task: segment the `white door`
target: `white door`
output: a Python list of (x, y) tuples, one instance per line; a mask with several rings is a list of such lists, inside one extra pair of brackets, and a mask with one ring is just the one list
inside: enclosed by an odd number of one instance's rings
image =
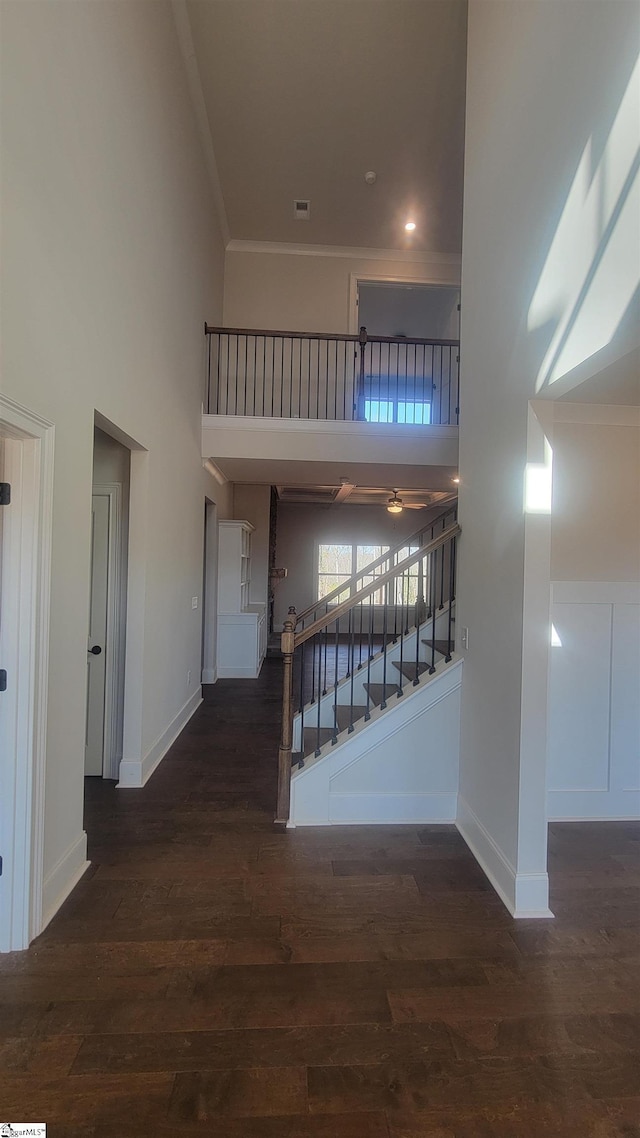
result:
[(88, 646), (87, 709), (85, 757), (85, 775), (102, 776), (104, 765), (106, 653), (109, 571), (109, 524), (110, 504), (108, 496), (94, 495), (92, 501), (91, 583), (89, 641)]

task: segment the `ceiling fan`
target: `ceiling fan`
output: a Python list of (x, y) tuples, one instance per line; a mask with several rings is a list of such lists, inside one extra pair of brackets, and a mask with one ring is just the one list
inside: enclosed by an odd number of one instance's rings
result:
[(386, 507), (387, 511), (393, 514), (398, 514), (405, 509), (422, 509), (431, 504), (431, 496), (427, 494), (428, 501), (416, 502), (405, 502), (399, 496), (397, 490), (393, 490), (393, 496), (389, 498)]

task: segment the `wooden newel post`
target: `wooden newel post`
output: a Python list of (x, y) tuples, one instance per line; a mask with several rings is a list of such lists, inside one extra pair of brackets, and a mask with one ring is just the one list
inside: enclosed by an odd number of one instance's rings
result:
[(290, 607), (288, 616), (284, 623), (281, 639), (281, 649), (283, 656), (283, 700), (281, 740), (278, 756), (278, 783), (276, 823), (286, 823), (290, 815), (290, 791), (292, 756), (293, 726), (293, 661), (295, 646), (296, 611), (294, 607)]

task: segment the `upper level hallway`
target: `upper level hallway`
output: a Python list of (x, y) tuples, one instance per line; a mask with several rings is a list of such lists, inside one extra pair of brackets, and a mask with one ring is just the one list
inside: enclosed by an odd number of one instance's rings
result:
[(202, 458), (209, 460), (231, 481), (283, 483), (300, 478), (299, 463), (307, 465), (305, 481), (332, 482), (347, 474), (357, 485), (384, 486), (402, 485), (435, 490), (450, 487), (450, 478), (457, 473), (459, 404), (459, 344), (458, 340), (370, 335), (363, 326), (357, 334), (207, 327), (206, 385), (203, 397)]
[(44, 1118), (55, 1138), (129, 1138), (185, 1132), (219, 1138), (400, 1138), (435, 1134), (490, 1138), (624, 1138), (635, 1132), (638, 1116), (635, 1020), (631, 1010), (637, 990), (637, 823), (551, 826), (550, 861), (554, 922), (512, 920), (453, 827), (349, 827), (278, 831), (273, 826), (279, 711), (280, 662), (268, 659), (259, 680), (218, 681), (145, 788), (132, 792), (90, 779), (85, 812), (92, 866), (47, 929), (25, 953), (9, 954), (0, 961), (2, 1106), (6, 1116)]

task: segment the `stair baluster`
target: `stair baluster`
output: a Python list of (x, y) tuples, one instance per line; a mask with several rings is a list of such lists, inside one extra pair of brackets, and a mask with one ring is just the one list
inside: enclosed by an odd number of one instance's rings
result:
[[(348, 598), (326, 606), (326, 612), (304, 627), (304, 621), (290, 608), (281, 639), (284, 671), (282, 732), (278, 760), (278, 790), (276, 820), (284, 824), (288, 820), (292, 758), (302, 768), (306, 756), (321, 757), (324, 745), (339, 743), (340, 732), (353, 733), (355, 726), (371, 719), (376, 708), (384, 709), (392, 693), (401, 698), (407, 680), (418, 686), (425, 671), (432, 675), (436, 670), (436, 653), (450, 662), (454, 644), (453, 605), (455, 594), (456, 539), (460, 529), (453, 519), (426, 544), (421, 542), (400, 560), (395, 552), (387, 561), (396, 563), (381, 573), (375, 572), (383, 562), (371, 563), (369, 571), (341, 585), (341, 593)], [(294, 757), (294, 669), (300, 661), (298, 719), (295, 730), (296, 753)], [(359, 670), (366, 705), (356, 704), (356, 674)], [(399, 673), (395, 681), (388, 682), (388, 656)], [(427, 660), (420, 658), (420, 644), (427, 644)], [(393, 605), (394, 639), (392, 635), (389, 606)], [(421, 639), (421, 630), (429, 628), (431, 639)], [(376, 651), (381, 624), (382, 644)], [(439, 615), (448, 600), (449, 612)], [(341, 654), (341, 635), (347, 651)]]

